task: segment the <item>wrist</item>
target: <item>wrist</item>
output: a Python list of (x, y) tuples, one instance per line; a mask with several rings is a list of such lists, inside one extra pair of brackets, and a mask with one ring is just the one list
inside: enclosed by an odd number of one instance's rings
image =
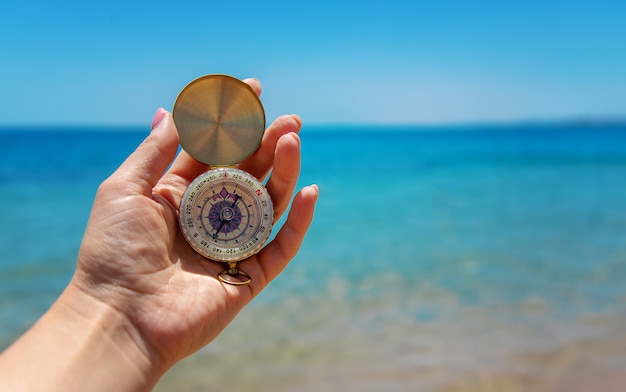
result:
[[(75, 288), (71, 288), (78, 292), (79, 300), (67, 305), (68, 316), (76, 315), (77, 319), (82, 319), (80, 323), (91, 329), (85, 337), (87, 346), (100, 349), (105, 357), (112, 362), (116, 361), (126, 370), (118, 369), (120, 373), (126, 373), (130, 381), (140, 386), (154, 386), (160, 377), (167, 369), (162, 369), (161, 362), (156, 354), (145, 342), (140, 332), (124, 312), (85, 293)], [(106, 376), (110, 378), (110, 371)]]
[[(75, 286), (70, 284), (60, 297), (46, 313), (32, 328), (0, 357), (0, 372), (3, 379), (7, 377), (10, 385), (15, 386), (14, 390), (32, 390), (40, 388), (45, 385), (47, 390), (58, 390), (69, 391), (86, 389), (96, 391), (135, 391), (151, 389), (167, 369), (155, 357), (148, 347), (142, 345), (141, 337), (134, 326), (121, 311), (89, 295)], [(13, 370), (11, 363), (20, 364)]]

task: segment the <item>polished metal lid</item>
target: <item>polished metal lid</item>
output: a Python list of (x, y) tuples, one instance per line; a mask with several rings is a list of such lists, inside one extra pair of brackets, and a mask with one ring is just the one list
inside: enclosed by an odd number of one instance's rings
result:
[(250, 156), (259, 146), (265, 129), (265, 113), (260, 99), (251, 87), (239, 79), (226, 75), (213, 74), (201, 77), (188, 84), (179, 94), (173, 107), (173, 118), (179, 134), (180, 146), (196, 160), (209, 165), (235, 165)]

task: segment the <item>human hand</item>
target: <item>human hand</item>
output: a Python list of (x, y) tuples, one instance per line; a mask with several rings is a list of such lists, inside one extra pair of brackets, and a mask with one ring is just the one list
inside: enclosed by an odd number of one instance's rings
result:
[[(296, 194), (286, 222), (274, 239), (257, 254), (239, 264), (253, 280), (249, 286), (234, 286), (222, 283), (216, 278), (225, 265), (207, 260), (192, 250), (178, 230), (178, 207), (183, 193), (193, 179), (209, 168), (182, 151), (175, 159), (178, 143), (178, 137), (171, 114), (160, 108), (155, 116), (152, 132), (130, 157), (99, 187), (78, 258), (77, 270), (67, 291), (78, 297), (85, 296), (119, 313), (127, 322), (128, 334), (149, 362), (162, 373), (176, 362), (207, 344), (235, 317), (237, 313), (275, 277), (295, 255), (311, 222), (318, 191), (316, 186), (305, 187)], [(276, 220), (287, 210), (300, 172), (300, 140), (297, 134), (302, 124), (298, 116), (281, 116), (267, 128), (259, 150), (237, 166), (262, 180), (272, 170), (266, 186), (273, 200)], [(260, 95), (260, 87), (257, 80), (245, 80)]]

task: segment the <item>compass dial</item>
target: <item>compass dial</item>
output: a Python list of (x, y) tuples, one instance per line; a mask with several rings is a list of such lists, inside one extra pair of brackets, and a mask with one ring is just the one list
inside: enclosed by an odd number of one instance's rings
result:
[(180, 226), (187, 241), (197, 252), (210, 259), (222, 262), (240, 261), (258, 252), (270, 235), (273, 223), (273, 207), (271, 199), (263, 185), (251, 175), (239, 169), (228, 167), (210, 170), (196, 178), (187, 189), (182, 198), (180, 208)]

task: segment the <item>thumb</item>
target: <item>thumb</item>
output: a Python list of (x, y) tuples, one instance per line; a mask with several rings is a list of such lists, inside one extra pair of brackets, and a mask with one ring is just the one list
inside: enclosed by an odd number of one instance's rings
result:
[(112, 175), (109, 180), (117, 183), (122, 186), (124, 193), (131, 194), (139, 193), (150, 196), (154, 187), (176, 155), (179, 139), (171, 114), (163, 108), (159, 108), (154, 115), (151, 132), (148, 136)]

